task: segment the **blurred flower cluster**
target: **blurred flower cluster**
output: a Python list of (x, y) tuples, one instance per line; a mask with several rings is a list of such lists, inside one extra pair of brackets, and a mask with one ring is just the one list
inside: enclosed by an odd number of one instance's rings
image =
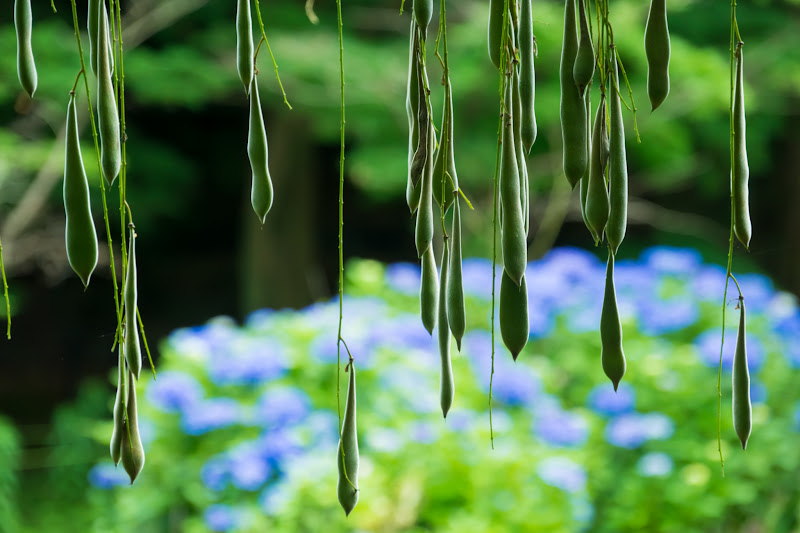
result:
[[(346, 382), (344, 350), (337, 352), (338, 301), (319, 302), (301, 310), (257, 311), (240, 326), (226, 316), (173, 332), (162, 347), (157, 381), (140, 381), (141, 415), (148, 456), (146, 468), (132, 491), (110, 460), (100, 461), (87, 474), (99, 501), (158, 502), (141, 520), (178, 513), (182, 531), (497, 531), (493, 523), (508, 531), (667, 531), (690, 525), (697, 530), (723, 526), (727, 512), (734, 518), (765, 504), (759, 469), (778, 479), (800, 465), (795, 445), (782, 461), (769, 459), (785, 448), (779, 437), (800, 427), (799, 388), (792, 385), (790, 370), (800, 365), (800, 312), (793, 297), (775, 290), (768, 278), (752, 273), (738, 278), (749, 307), (748, 349), (754, 404), (754, 433), (746, 455), (736, 451), (729, 403), (731, 366), (738, 316), (735, 297), (729, 297), (724, 348), (720, 351), (724, 268), (704, 263), (699, 252), (658, 246), (645, 251), (638, 260), (618, 260), (616, 282), (629, 370), (616, 394), (601, 370), (598, 329), (605, 274), (604, 260), (577, 248), (558, 248), (528, 266), (530, 341), (516, 364), (490, 331), (493, 267), (484, 259), (466, 259), (463, 266), (469, 325), (460, 356), (452, 346), (456, 389), (455, 404), (446, 420), (441, 417), (438, 388), (440, 362), (436, 343), (418, 319), (419, 266), (405, 263), (386, 265), (364, 260), (349, 264), (343, 335), (359, 369), (358, 422), (362, 461), (359, 506), (347, 522), (337, 505), (335, 451)], [(727, 477), (720, 477), (717, 450), (717, 365), (722, 361), (722, 441)], [(712, 503), (695, 505), (701, 494)]]

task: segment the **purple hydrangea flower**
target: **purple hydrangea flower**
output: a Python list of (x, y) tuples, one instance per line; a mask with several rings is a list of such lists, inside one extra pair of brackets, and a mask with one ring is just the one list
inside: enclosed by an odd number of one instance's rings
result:
[(587, 479), (587, 474), (583, 466), (568, 458), (564, 457), (550, 457), (541, 461), (537, 467), (537, 474), (545, 484), (555, 487), (570, 493), (575, 493), (585, 490)]
[(244, 442), (228, 452), (228, 466), (231, 480), (234, 486), (240, 489), (248, 491), (254, 491), (259, 489), (269, 478), (272, 470), (262, 451), (255, 442)]
[(602, 415), (611, 416), (623, 414), (633, 411), (635, 404), (635, 393), (633, 389), (628, 383), (621, 382), (616, 393), (610, 383), (606, 383), (595, 386), (590, 392), (587, 398), (587, 404), (596, 412)]
[(124, 469), (115, 467), (112, 462), (103, 462), (92, 467), (87, 476), (90, 484), (95, 487), (102, 489), (109, 489), (120, 486), (130, 485), (130, 479)]
[(605, 432), (606, 440), (613, 445), (628, 449), (637, 448), (649, 440), (659, 440), (669, 438), (674, 431), (674, 422), (664, 414), (655, 412), (646, 414), (633, 412), (614, 417), (608, 422)]
[(297, 424), (308, 414), (311, 408), (310, 400), (305, 392), (297, 388), (284, 386), (270, 388), (264, 392), (257, 404), (254, 417), (256, 423), (266, 428), (273, 429)]
[(238, 423), (242, 420), (243, 411), (240, 404), (232, 398), (221, 397), (206, 400), (196, 403), (190, 410), (183, 413), (182, 424), (183, 430), (190, 435), (200, 435), (218, 429), (224, 428)]
[(209, 529), (215, 532), (227, 532), (239, 528), (243, 525), (245, 516), (242, 510), (225, 504), (214, 504), (205, 509), (204, 516), (204, 522)]
[(167, 370), (159, 373), (158, 379), (147, 387), (146, 398), (158, 410), (169, 413), (176, 413), (186, 411), (203, 398), (204, 392), (202, 387), (196, 379), (185, 373), (173, 370)]
[(550, 407), (539, 412), (534, 421), (534, 431), (543, 442), (558, 447), (575, 447), (583, 445), (588, 438), (589, 428), (587, 421), (579, 414), (563, 410), (559, 407)]

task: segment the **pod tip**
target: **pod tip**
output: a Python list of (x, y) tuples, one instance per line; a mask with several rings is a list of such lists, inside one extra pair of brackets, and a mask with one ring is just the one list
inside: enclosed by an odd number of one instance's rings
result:
[(461, 349), (461, 340), (460, 338), (456, 338), (457, 351), (458, 350), (460, 353)]

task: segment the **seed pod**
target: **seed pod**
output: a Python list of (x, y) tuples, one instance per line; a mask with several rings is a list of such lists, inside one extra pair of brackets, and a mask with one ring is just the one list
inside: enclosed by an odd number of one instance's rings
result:
[[(611, 59), (610, 114), (610, 134), (609, 145), (608, 174), (610, 209), (606, 231), (607, 239), (614, 255), (625, 236), (627, 220), (628, 186), (628, 177), (626, 156), (625, 137), (621, 103), (620, 102), (616, 55), (612, 48)], [(603, 133), (600, 143), (601, 150), (606, 137)]]
[[(446, 211), (453, 202), (453, 184), (458, 188), (458, 180), (454, 158), (453, 124), (454, 118), (452, 99), (452, 87), (448, 79), (445, 89), (445, 100), (443, 110), (442, 131), (440, 144), (437, 152), (433, 169), (433, 185), (432, 190), (436, 202)], [(445, 159), (446, 161), (446, 170), (449, 177), (444, 175)], [(444, 187), (444, 197), (442, 192)]]
[(420, 132), (419, 111), (419, 79), (418, 72), (419, 68), (418, 59), (419, 36), (413, 16), (411, 20), (409, 52), (409, 66), (406, 105), (409, 129), (408, 174), (406, 194), (407, 203), (412, 213), (418, 208), (420, 188), (416, 188), (417, 182), (412, 177), (411, 170), (415, 152), (418, 145)]
[(128, 385), (126, 409), (126, 424), (122, 438), (121, 457), (122, 464), (129, 476), (132, 484), (142, 470), (145, 463), (145, 454), (139, 431), (138, 425), (137, 402), (134, 378), (132, 373), (128, 371)]
[(587, 21), (586, 8), (584, 0), (578, 0), (578, 5), (580, 28), (580, 37), (577, 54), (573, 68), (573, 78), (580, 94), (583, 95), (587, 87), (591, 82), (595, 68), (595, 55)]
[(109, 184), (113, 183), (120, 171), (121, 163), (120, 124), (115, 93), (112, 81), (111, 60), (108, 32), (108, 20), (106, 12), (105, 1), (101, 0), (100, 9), (100, 20), (98, 32), (98, 65), (97, 69), (98, 89), (98, 115), (99, 133), (101, 144), (101, 160), (103, 173)]
[(419, 133), (416, 149), (412, 159), (407, 186), (407, 202), (412, 212), (418, 209), (422, 192), (423, 177), (432, 161), (433, 157), (433, 143), (434, 137), (433, 128), (427, 104), (425, 84), (427, 84), (427, 73), (419, 57), (417, 61), (418, 97), (418, 113), (417, 118)]
[(71, 92), (67, 114), (65, 145), (65, 165), (63, 189), (64, 203), (66, 217), (65, 230), (66, 251), (70, 266), (81, 279), (87, 287), (98, 260), (98, 249), (96, 232), (91, 213), (89, 197), (89, 186), (81, 154), (75, 103), (75, 94)]
[(127, 439), (127, 434), (125, 418), (127, 400), (126, 387), (126, 372), (124, 359), (120, 358), (118, 366), (118, 380), (116, 396), (113, 411), (113, 429), (110, 441), (110, 453), (115, 466), (119, 463), (122, 452), (122, 441), (123, 437)]
[(446, 296), (446, 306), (440, 302), (440, 306), (447, 308), (447, 314), (450, 330), (455, 338), (458, 350), (461, 350), (461, 341), (466, 329), (466, 316), (463, 283), (460, 202), (456, 196), (454, 203), (453, 221), (450, 239), (452, 251), (449, 257), (448, 268), (449, 272)]
[[(425, 165), (421, 185), (420, 199), (417, 214), (415, 233), (415, 240), (418, 256), (421, 257), (431, 246), (434, 225), (433, 220), (432, 198), (433, 166), (432, 158), (427, 158)], [(433, 154), (433, 143), (435, 135), (431, 124), (427, 135), (428, 147), (427, 152)]]
[[(502, 139), (502, 155), (500, 173), (500, 202), (502, 206), (503, 220), (501, 240), (504, 267), (510, 278), (519, 286), (524, 275), (527, 262), (527, 247), (522, 210), (520, 199), (520, 180), (517, 159), (517, 152), (514, 142), (513, 117), (509, 116), (505, 118)], [(511, 111), (513, 104), (512, 83), (508, 81), (505, 100), (508, 104), (508, 110)]]
[[(437, 327), (438, 333), (438, 343), (441, 363), (440, 384), (440, 403), (444, 419), (452, 404), (454, 396), (454, 383), (451, 360), (450, 341), (451, 336), (448, 318), (449, 296), (449, 290), (448, 270), (452, 267), (449, 259), (448, 242), (445, 238), (440, 273), (438, 321)], [(448, 298), (448, 306), (442, 303)]]
[(504, 10), (504, 0), (490, 0), (489, 5), (488, 32), (488, 50), (490, 59), (496, 68), (501, 69), (502, 43), (502, 33)]
[(517, 0), (520, 2), (519, 37), (520, 59), (520, 84), (521, 104), (522, 108), (519, 117), (523, 147), (526, 155), (529, 154), (537, 136), (537, 125), (535, 115), (535, 82), (533, 21), (531, 7), (531, 0)]
[(268, 150), (267, 137), (259, 97), (257, 78), (253, 77), (250, 93), (249, 131), (247, 149), (252, 171), (251, 204), (259, 220), (263, 224), (273, 202), (273, 188), (268, 165)]
[(609, 199), (605, 181), (604, 170), (601, 166), (600, 159), (602, 130), (605, 128), (606, 118), (605, 95), (601, 95), (593, 127), (591, 153), (592, 154), (586, 193), (585, 216), (588, 225), (597, 245), (601, 239), (609, 217)]
[(741, 243), (748, 249), (752, 233), (752, 228), (749, 209), (749, 168), (746, 147), (746, 124), (743, 89), (743, 50), (740, 44), (737, 50), (737, 63), (736, 80), (734, 94), (734, 127), (733, 154), (734, 164), (732, 182), (734, 201), (734, 232)]
[(421, 31), (423, 39), (425, 38), (429, 24), (432, 18), (433, 10), (433, 0), (413, 0), (413, 14), (417, 24)]
[(131, 228), (127, 261), (127, 266), (124, 299), (125, 321), (124, 344), (124, 355), (130, 371), (138, 380), (142, 366), (142, 358), (137, 323), (137, 275), (135, 237), (135, 230)]
[(337, 452), (337, 462), (339, 475), (338, 480), (338, 500), (348, 516), (358, 502), (359, 496), (358, 480), (359, 454), (357, 435), (356, 400), (356, 385), (354, 363), (351, 359), (349, 366), (349, 378), (345, 411)]
[(739, 302), (740, 310), (740, 319), (732, 371), (732, 403), (734, 428), (743, 448), (746, 449), (747, 442), (751, 433), (752, 421), (752, 409), (750, 395), (750, 381), (746, 349), (746, 322), (744, 301), (741, 297)]
[(666, 0), (651, 0), (650, 7), (646, 24), (644, 44), (648, 66), (648, 77), (647, 82), (648, 94), (653, 110), (659, 107), (667, 97), (670, 88), (669, 75), (670, 42), (667, 19)]
[[(582, 217), (586, 226), (593, 238), (594, 242), (599, 242), (600, 238), (594, 231), (593, 227), (588, 222), (586, 214), (586, 203), (588, 186), (590, 169), (591, 165), (587, 165), (585, 172), (580, 181), (579, 192), (580, 205)], [(587, 128), (590, 124), (591, 100), (590, 95), (591, 91), (587, 90), (585, 93), (584, 98), (586, 108), (587, 122)], [(591, 162), (593, 153), (591, 147), (590, 140), (591, 136), (587, 135), (587, 152)]]
[(436, 325), (439, 304), (438, 299), (439, 284), (433, 249), (433, 246), (429, 246), (422, 256), (421, 266), (422, 272), (420, 290), (420, 310), (422, 323), (431, 336)]
[(584, 174), (588, 164), (587, 141), (587, 119), (584, 99), (574, 81), (573, 70), (578, 49), (577, 32), (575, 17), (575, 5), (574, 0), (565, 0), (564, 32), (560, 68), (560, 84), (561, 88), (560, 111), (562, 134), (563, 165), (565, 174), (573, 189)]
[(512, 73), (513, 93), (513, 115), (514, 139), (520, 182), (520, 198), (522, 213), (524, 232), (527, 237), (529, 230), (529, 180), (525, 154), (521, 134), (521, 127), (520, 120), (522, 113), (520, 90), (520, 81), (518, 72), (515, 68)]
[(626, 363), (622, 343), (622, 328), (617, 305), (614, 281), (614, 256), (610, 251), (607, 266), (604, 299), (601, 314), (600, 328), (601, 340), (601, 361), (604, 372), (611, 381), (616, 392), (619, 383), (626, 371)]
[(519, 286), (514, 282), (504, 269), (501, 282), (499, 302), (499, 319), (501, 335), (504, 343), (511, 353), (514, 361), (527, 343), (529, 335), (528, 300), (527, 284), (524, 275)]
[(250, 0), (238, 0), (237, 4), (236, 21), (237, 43), (237, 67), (239, 76), (244, 86), (246, 92), (249, 92), (251, 87), (254, 76), (254, 49)]
[(14, 19), (17, 41), (17, 67), (18, 77), (21, 85), (32, 99), (37, 87), (38, 79), (32, 48), (32, 13), (30, 0), (15, 0), (14, 7)]
[(97, 72), (97, 63), (98, 51), (97, 42), (100, 18), (100, 0), (88, 0), (87, 17), (87, 28), (90, 52), (89, 51), (90, 67), (93, 72)]

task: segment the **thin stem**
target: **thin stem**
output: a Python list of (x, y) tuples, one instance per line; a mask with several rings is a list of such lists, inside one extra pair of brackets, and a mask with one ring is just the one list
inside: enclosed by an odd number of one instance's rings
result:
[[(636, 114), (637, 110), (634, 99), (633, 92), (626, 73), (625, 69), (618, 51), (612, 41), (612, 46), (615, 50), (618, 64), (626, 84), (631, 102), (631, 107), (629, 107), (620, 93), (620, 99), (629, 110), (632, 110), (634, 123), (634, 130), (637, 138), (637, 142), (641, 143), (640, 135), (639, 134)], [(619, 87), (616, 87), (617, 92), (619, 93)]]
[(7, 339), (10, 340), (11, 338), (11, 316), (10, 301), (8, 289), (8, 285), (5, 271), (3, 258), (2, 251), (2, 243), (0, 240), (0, 273), (2, 273), (2, 278), (4, 291), (4, 295), (6, 306), (7, 328)]
[(345, 150), (345, 94), (344, 89), (345, 85), (343, 55), (343, 26), (341, 10), (341, 0), (336, 0), (339, 48), (341, 113), (340, 118), (340, 149), (338, 219), (338, 250), (339, 272), (338, 282), (339, 304), (338, 334), (337, 341), (337, 410), (339, 418), (339, 429), (340, 433), (342, 419), (340, 401), (340, 371), (339, 373), (342, 336), (343, 315), (344, 277), (343, 242), (343, 221), (344, 172)]
[[(287, 96), (281, 81), (278, 70), (278, 66), (268, 40), (265, 30), (260, 10), (259, 0), (255, 0), (256, 13), (262, 37), (266, 45), (273, 64), (277, 81), (282, 93), (285, 105), (290, 109), (292, 109), (292, 107), (288, 101)], [(341, 24), (340, 25), (340, 39), (341, 37)], [(340, 21), (341, 22), (341, 17), (339, 17)], [(341, 0), (337, 0), (338, 3)]]
[(155, 381), (156, 378), (156, 372), (147, 341), (145, 333), (145, 329), (143, 323), (140, 312), (137, 305), (136, 311), (139, 325), (140, 334), (141, 333), (144, 345), (148, 358), (151, 368), (153, 375)]

